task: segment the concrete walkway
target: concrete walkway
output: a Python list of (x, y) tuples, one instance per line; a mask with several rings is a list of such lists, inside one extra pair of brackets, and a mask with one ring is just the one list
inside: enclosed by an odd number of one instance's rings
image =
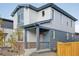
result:
[(56, 52), (52, 52), (50, 52), (52, 51), (46, 52), (38, 53), (34, 53), (30, 56), (56, 56)]

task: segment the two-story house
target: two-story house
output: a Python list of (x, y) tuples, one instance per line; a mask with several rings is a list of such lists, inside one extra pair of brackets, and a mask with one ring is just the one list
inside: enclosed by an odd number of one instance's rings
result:
[(31, 49), (41, 50), (42, 49), (50, 49), (54, 50), (52, 49), (57, 47), (56, 46), (57, 41), (65, 42), (74, 41), (73, 37), (75, 32), (75, 21), (77, 21), (77, 19), (72, 16), (68, 13), (60, 8), (54, 4), (53, 3), (50, 3), (46, 4), (38, 8), (37, 8), (34, 6), (29, 4), (25, 4), (19, 5), (15, 8), (11, 15), (13, 17), (14, 23), (14, 29), (15, 29), (20, 26), (22, 26), (24, 29), (23, 39), (22, 43), (23, 42), (25, 46), (25, 48), (30, 50)]

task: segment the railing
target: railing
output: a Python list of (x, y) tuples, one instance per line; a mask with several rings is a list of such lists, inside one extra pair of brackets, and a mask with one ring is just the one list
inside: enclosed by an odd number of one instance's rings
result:
[(48, 42), (40, 42), (40, 49), (45, 49), (49, 48), (50, 43)]

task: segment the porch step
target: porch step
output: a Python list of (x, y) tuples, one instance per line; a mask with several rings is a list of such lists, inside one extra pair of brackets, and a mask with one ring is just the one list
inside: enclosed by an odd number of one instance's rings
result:
[(49, 49), (43, 49), (36, 51), (36, 53), (42, 53), (52, 51)]
[(28, 56), (35, 52), (36, 50), (36, 48), (32, 49), (25, 49), (25, 51), (24, 56)]

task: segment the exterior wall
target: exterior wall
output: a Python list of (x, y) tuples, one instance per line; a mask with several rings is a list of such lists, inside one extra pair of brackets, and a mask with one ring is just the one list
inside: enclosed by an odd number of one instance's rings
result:
[(29, 17), (30, 13), (29, 15), (29, 9), (28, 8), (24, 8), (24, 25), (30, 24), (30, 15)]
[[(37, 12), (33, 10), (28, 8), (24, 8), (24, 25), (25, 25), (37, 22), (41, 21), (46, 20), (52, 19), (53, 20), (49, 23), (44, 24), (41, 26), (43, 26), (55, 29), (67, 32), (74, 33), (75, 31), (75, 23), (72, 19), (72, 28), (71, 25), (71, 19), (57, 11), (50, 7), (48, 8), (47, 8), (38, 12)], [(17, 27), (17, 20), (16, 22), (17, 18), (17, 14), (16, 16), (17, 12), (14, 17), (15, 21), (14, 19), (14, 25), (15, 23), (14, 27)], [(45, 16), (42, 16), (42, 11), (45, 11)], [(67, 23), (68, 21), (68, 25), (67, 27)], [(54, 11), (54, 12), (53, 13), (53, 11)], [(54, 17), (55, 18), (53, 18), (53, 17)]]
[(36, 42), (36, 33), (32, 31), (27, 31), (27, 42)]
[(38, 21), (38, 12), (35, 11), (31, 9), (29, 9), (29, 19), (30, 23), (34, 23)]
[[(54, 50), (55, 52), (57, 45), (57, 41), (64, 42), (68, 42), (75, 41), (74, 39), (73, 41), (72, 34), (70, 33), (68, 33), (69, 35), (68, 36), (69, 38), (67, 40), (67, 33), (67, 32), (56, 30), (53, 29), (51, 33), (52, 33), (51, 39), (50, 42), (50, 46), (51, 50)], [(55, 35), (53, 33), (53, 31), (55, 31)], [(54, 35), (55, 37), (53, 37)]]
[[(38, 12), (38, 21), (42, 21), (52, 19), (52, 8), (50, 7), (48, 8), (47, 8)], [(43, 15), (42, 17), (42, 11), (46, 12), (45, 13), (44, 17)]]
[[(71, 19), (67, 17), (59, 12), (55, 10), (54, 11), (54, 19), (51, 19), (53, 20), (49, 23), (44, 24), (41, 26), (48, 27), (53, 29), (60, 30), (66, 32), (75, 33), (75, 23), (72, 19), (72, 28), (71, 25)], [(68, 25), (67, 27), (67, 23), (68, 21)], [(61, 15), (62, 15), (62, 16), (61, 17)]]
[(17, 12), (14, 16), (13, 18), (12, 16), (13, 20), (13, 29), (16, 29), (17, 27)]
[[(25, 20), (25, 25), (27, 23), (27, 24), (35, 23), (35, 22), (44, 21), (44, 20), (48, 20), (52, 18), (52, 15), (51, 14), (53, 13), (51, 12), (51, 7), (48, 8), (40, 11), (41, 11), (37, 12), (31, 9), (25, 9), (26, 11), (24, 11), (25, 16), (24, 17), (25, 19), (24, 20)], [(45, 16), (44, 17), (42, 16), (42, 11), (45, 11)], [(25, 18), (26, 17), (26, 18)]]

